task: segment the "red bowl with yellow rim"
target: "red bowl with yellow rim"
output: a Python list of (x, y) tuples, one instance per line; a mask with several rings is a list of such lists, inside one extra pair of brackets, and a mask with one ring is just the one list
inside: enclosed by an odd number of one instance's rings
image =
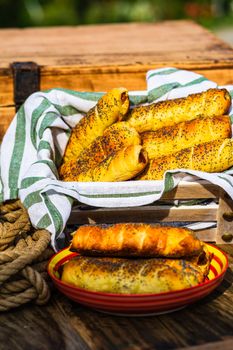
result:
[(97, 292), (82, 289), (68, 284), (61, 281), (59, 271), (64, 264), (77, 255), (77, 253), (72, 252), (67, 248), (60, 251), (51, 258), (48, 265), (48, 272), (58, 290), (72, 300), (79, 303), (103, 312), (120, 315), (136, 316), (160, 314), (175, 311), (195, 302), (211, 293), (221, 282), (228, 267), (228, 259), (226, 254), (214, 245), (207, 244), (207, 248), (213, 255), (209, 270), (208, 277), (205, 282), (192, 287), (180, 290), (168, 292), (152, 294), (120, 294)]

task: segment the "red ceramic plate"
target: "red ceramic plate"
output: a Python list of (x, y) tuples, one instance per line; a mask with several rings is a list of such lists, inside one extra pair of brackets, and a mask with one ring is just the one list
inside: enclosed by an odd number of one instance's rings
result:
[(213, 245), (208, 244), (208, 250), (213, 253), (213, 258), (211, 262), (208, 278), (205, 282), (193, 287), (176, 291), (153, 294), (114, 294), (110, 293), (94, 292), (78, 288), (61, 281), (59, 277), (59, 267), (78, 254), (69, 251), (69, 247), (60, 251), (51, 258), (48, 267), (48, 272), (56, 287), (69, 298), (79, 303), (95, 309), (99, 311), (121, 315), (146, 315), (166, 313), (174, 311), (184, 307), (204, 297), (213, 291), (222, 281), (228, 266), (228, 260), (226, 254)]

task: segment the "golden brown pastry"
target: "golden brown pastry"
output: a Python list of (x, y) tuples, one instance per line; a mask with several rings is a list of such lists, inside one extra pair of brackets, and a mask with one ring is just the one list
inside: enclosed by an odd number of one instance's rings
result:
[(189, 148), (180, 151), (170, 155), (158, 158), (152, 159), (149, 163), (149, 165), (143, 173), (136, 178), (142, 180), (161, 180), (166, 170), (182, 169), (180, 168), (186, 169), (197, 170), (207, 172), (221, 172), (227, 169), (233, 165), (233, 139), (225, 139), (223, 140), (218, 140), (202, 144)]
[(132, 145), (122, 149), (115, 153), (110, 154), (107, 158), (103, 161), (97, 164), (94, 168), (90, 168), (85, 171), (78, 173), (69, 173), (65, 180), (68, 181), (74, 181), (87, 182), (89, 181), (98, 182), (102, 181), (107, 182), (122, 181), (130, 179), (134, 177), (138, 174), (144, 169), (148, 162), (147, 153), (143, 150), (141, 145)]
[(141, 106), (133, 108), (128, 117), (128, 121), (138, 132), (153, 131), (164, 127), (173, 125), (184, 121), (191, 120), (201, 116), (206, 117), (212, 117), (227, 114), (230, 107), (231, 99), (230, 95), (226, 89), (210, 89), (202, 93), (192, 94), (185, 98), (181, 98), (170, 100), (160, 102), (145, 106)]
[(92, 108), (87, 114), (75, 127), (72, 131), (63, 159), (64, 162), (68, 161), (74, 157), (77, 158), (84, 148), (88, 146), (94, 140), (99, 136), (103, 135), (104, 130), (109, 126), (118, 121), (122, 120), (128, 111), (129, 107), (129, 102), (128, 93), (127, 89), (123, 88), (117, 88), (113, 89), (100, 98), (95, 107)]
[(80, 288), (92, 291), (112, 293), (131, 293), (135, 294), (148, 293), (158, 293), (179, 290), (185, 288), (191, 287), (205, 281), (205, 276), (197, 265), (182, 259), (160, 259), (156, 258), (148, 259), (133, 259), (113, 258), (103, 257), (105, 258), (77, 256), (64, 265), (61, 281)]
[(185, 228), (169, 227), (157, 227), (149, 224), (135, 223), (120, 223), (108, 226), (100, 225), (85, 225), (80, 227), (73, 236), (71, 249), (76, 251), (81, 254), (92, 255), (127, 257), (171, 257), (175, 258), (180, 257), (185, 257), (199, 255), (203, 250), (203, 246), (200, 240), (196, 238), (191, 230)]
[(119, 122), (112, 125), (105, 130), (102, 136), (100, 136), (96, 139), (80, 153), (78, 159), (73, 159), (64, 163), (60, 168), (59, 171), (60, 178), (64, 180), (71, 177), (77, 177), (81, 173), (86, 172), (87, 170), (95, 167), (101, 162), (113, 153), (114, 153), (125, 147), (132, 145), (139, 145), (141, 141), (140, 137), (136, 130), (132, 127), (126, 122)]
[(208, 249), (207, 245), (203, 242), (202, 243), (203, 249), (199, 255), (191, 257), (192, 258), (187, 258), (187, 260), (198, 267), (202, 272), (205, 276), (207, 276), (209, 271), (210, 265), (213, 255), (213, 254), (208, 251)]
[(169, 126), (153, 131), (145, 132), (141, 134), (143, 148), (147, 151), (149, 159), (157, 158), (159, 157), (168, 155), (179, 151), (183, 149), (207, 142), (213, 141), (218, 139), (229, 138), (231, 137), (231, 125), (229, 116), (221, 116), (217, 117), (209, 117), (211, 118), (200, 117), (196, 119), (179, 123), (173, 126)]

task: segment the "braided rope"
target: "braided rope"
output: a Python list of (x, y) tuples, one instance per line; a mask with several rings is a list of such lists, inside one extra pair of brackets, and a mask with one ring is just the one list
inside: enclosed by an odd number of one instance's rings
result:
[(6, 221), (11, 222), (9, 223), (15, 222), (15, 220), (19, 218), (23, 213), (23, 211), (24, 210), (21, 209), (17, 210), (13, 212), (8, 212), (0, 217)]
[(30, 287), (30, 281), (29, 283), (26, 279), (22, 279), (20, 280), (9, 282), (2, 287), (1, 288), (1, 295), (9, 294), (13, 294), (21, 292)]
[(44, 230), (45, 231), (40, 231), (41, 236), (38, 241), (36, 241), (35, 245), (33, 250), (28, 251), (20, 253), (10, 252), (10, 254), (5, 253), (4, 256), (5, 263), (4, 266), (0, 267), (0, 285), (5, 281), (11, 276), (15, 274), (19, 271), (25, 266), (31, 264), (47, 247), (49, 243), (50, 239), (50, 235), (49, 235), (48, 231)]
[(14, 308), (33, 300), (39, 305), (45, 304), (48, 300), (50, 296), (50, 291), (46, 281), (47, 275), (46, 271), (47, 261), (53, 253), (52, 249), (48, 247), (50, 242), (50, 233), (46, 230), (34, 230), (31, 224), (26, 210), (20, 201), (11, 201), (0, 206), (0, 311), (5, 311), (9, 309)]
[[(23, 210), (21, 214), (18, 218), (18, 212), (15, 216), (15, 221), (7, 222), (0, 222), (0, 249), (1, 251), (7, 248), (5, 247), (10, 244), (14, 241), (15, 237), (17, 234), (30, 231), (31, 227), (31, 226), (27, 213)], [(13, 215), (13, 213), (11, 218), (12, 220)]]
[(0, 214), (4, 214), (18, 209), (21, 208), (23, 208), (22, 203), (21, 204), (20, 200), (12, 200), (14, 201), (9, 201), (2, 204), (0, 208)]
[(12, 308), (14, 308), (24, 304), (38, 297), (37, 292), (34, 288), (29, 288), (21, 293), (14, 295), (10, 295), (10, 296), (6, 298), (2, 296), (0, 296), (0, 311), (6, 311)]

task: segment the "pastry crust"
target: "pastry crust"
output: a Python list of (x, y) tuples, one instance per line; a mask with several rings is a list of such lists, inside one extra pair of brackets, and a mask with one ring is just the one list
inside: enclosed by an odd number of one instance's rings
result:
[(74, 181), (87, 182), (91, 181), (96, 182), (111, 182), (122, 181), (130, 179), (134, 177), (144, 170), (148, 162), (147, 154), (140, 145), (132, 145), (124, 148), (115, 153), (110, 154), (107, 158), (103, 161), (97, 164), (94, 168), (90, 168), (81, 172), (76, 173), (71, 172), (66, 178), (66, 181)]
[(212, 117), (208, 118), (200, 117), (196, 119), (179, 123), (173, 126), (166, 127), (153, 131), (145, 132), (141, 134), (143, 148), (147, 151), (149, 160), (150, 159), (156, 158), (174, 153), (186, 148), (192, 147), (199, 144), (225, 138), (231, 138), (231, 125), (229, 116), (221, 116), (217, 117)]
[(163, 179), (164, 173), (168, 170), (182, 169), (186, 169), (197, 170), (207, 172), (221, 172), (233, 166), (233, 139), (225, 139), (223, 140), (218, 140), (202, 144), (189, 148), (187, 148), (173, 154), (166, 156), (152, 159), (149, 163), (149, 165), (142, 174), (137, 177), (138, 180), (159, 180)]
[(156, 258), (148, 259), (132, 259), (114, 258), (102, 257), (104, 258), (79, 256), (74, 258), (64, 265), (62, 276), (62, 281), (77, 287), (92, 291), (123, 294), (128, 293), (132, 294), (153, 293), (158, 293), (178, 290), (194, 286), (204, 281), (205, 276), (198, 266), (186, 260), (180, 259), (160, 259)]
[(208, 249), (207, 245), (203, 242), (202, 243), (203, 249), (201, 253), (199, 255), (189, 258), (188, 257), (188, 261), (197, 266), (202, 272), (205, 276), (207, 276), (209, 271), (210, 265), (213, 255), (213, 254), (208, 251)]
[(90, 169), (94, 169), (98, 164), (102, 162), (108, 157), (112, 154), (117, 152), (121, 149), (128, 146), (133, 145), (139, 145), (141, 141), (140, 137), (136, 130), (132, 127), (126, 122), (119, 122), (114, 124), (109, 127), (104, 131), (103, 136), (100, 136), (96, 139), (88, 146), (82, 151), (78, 158), (79, 159), (74, 159), (64, 163), (59, 170), (59, 175), (62, 180), (66, 180), (72, 177), (77, 178), (78, 174), (83, 173)]
[(170, 100), (160, 102), (145, 106), (141, 106), (133, 108), (128, 117), (128, 121), (138, 132), (153, 131), (164, 127), (169, 126), (185, 121), (192, 120), (200, 116), (207, 117), (221, 116), (222, 115), (227, 114), (230, 107), (231, 97), (226, 89), (209, 89), (208, 91), (190, 95), (185, 98), (181, 98)]
[(129, 102), (128, 93), (127, 89), (123, 88), (115, 88), (110, 91), (101, 97), (96, 106), (91, 109), (87, 114), (73, 129), (63, 158), (63, 162), (67, 162), (73, 158), (77, 159), (77, 158), (84, 148), (88, 146), (94, 140), (99, 136), (103, 135), (104, 130), (109, 126), (118, 121), (122, 120), (128, 111), (129, 107)]
[(149, 224), (135, 223), (118, 223), (120, 224), (107, 225), (85, 225), (80, 227), (75, 233), (72, 240), (71, 250), (75, 250), (81, 254), (88, 255), (127, 257), (170, 257), (175, 258), (195, 256), (199, 255), (203, 250), (203, 246), (200, 240), (197, 239), (191, 230), (185, 228), (169, 227), (157, 227)]

